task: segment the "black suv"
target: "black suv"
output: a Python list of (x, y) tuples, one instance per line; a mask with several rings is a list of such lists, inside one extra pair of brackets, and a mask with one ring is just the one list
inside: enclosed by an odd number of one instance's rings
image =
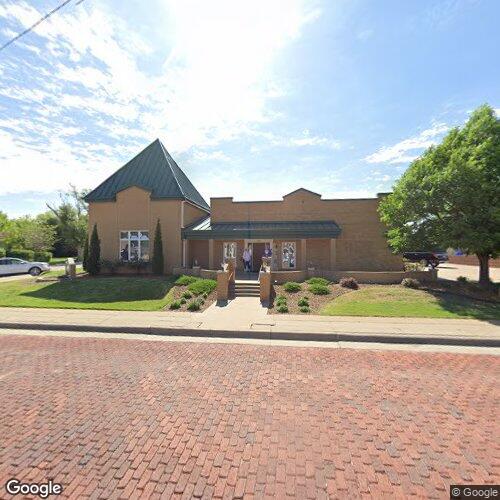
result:
[(423, 262), (426, 266), (430, 266), (434, 268), (438, 266), (440, 262), (440, 260), (436, 254), (431, 252), (403, 252), (403, 258), (408, 261), (413, 262)]

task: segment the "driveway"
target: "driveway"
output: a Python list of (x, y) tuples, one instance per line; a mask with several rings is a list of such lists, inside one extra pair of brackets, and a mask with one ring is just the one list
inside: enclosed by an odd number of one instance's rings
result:
[[(473, 281), (478, 281), (479, 275), (479, 266), (445, 263), (443, 263), (438, 266), (438, 277), (451, 280), (456, 280), (460, 276), (464, 276)], [(495, 282), (500, 282), (500, 268), (494, 268), (490, 267), (490, 279)]]
[(449, 498), (449, 484), (499, 483), (493, 464), (500, 451), (497, 423), (500, 358), (488, 355), (399, 351), (352, 350), (109, 339), (5, 335), (0, 337), (0, 436), (0, 485), (13, 476), (24, 481), (42, 481), (52, 478), (63, 485), (63, 495), (73, 498), (129, 498), (214, 497), (241, 498), (245, 495), (306, 498), (404, 497), (409, 496)]

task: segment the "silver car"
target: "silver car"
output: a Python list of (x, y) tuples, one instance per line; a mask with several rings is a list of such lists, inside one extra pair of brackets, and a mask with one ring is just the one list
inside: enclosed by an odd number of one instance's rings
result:
[(17, 258), (7, 257), (5, 258), (0, 258), (0, 276), (5, 275), (19, 274), (23, 274), (28, 273), (33, 276), (37, 276), (46, 271), (50, 270), (49, 264), (45, 262), (29, 262)]

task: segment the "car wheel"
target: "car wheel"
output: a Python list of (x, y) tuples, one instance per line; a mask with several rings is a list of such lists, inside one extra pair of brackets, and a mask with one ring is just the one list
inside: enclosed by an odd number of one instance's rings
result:
[(33, 267), (29, 269), (29, 274), (33, 276), (37, 276), (41, 274), (42, 271), (41, 270), (39, 267)]

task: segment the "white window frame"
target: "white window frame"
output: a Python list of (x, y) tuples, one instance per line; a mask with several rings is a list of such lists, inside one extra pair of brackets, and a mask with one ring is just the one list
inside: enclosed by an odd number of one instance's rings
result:
[[(119, 260), (125, 262), (137, 262), (131, 259), (131, 241), (138, 241), (138, 257), (137, 261), (144, 261), (148, 262), (150, 260), (149, 256), (151, 251), (151, 240), (149, 235), (150, 231), (146, 229), (137, 230), (133, 229), (134, 230), (119, 230)], [(148, 258), (144, 259), (141, 254), (141, 241), (149, 241), (148, 250)], [(127, 242), (128, 253), (126, 261), (122, 259), (122, 253), (121, 244), (123, 241)], [(137, 238), (131, 237), (131, 233), (138, 233)], [(142, 239), (143, 233), (147, 233), (147, 239)], [(122, 238), (122, 233), (127, 233), (127, 238)]]
[[(297, 246), (295, 241), (283, 241), (281, 245), (281, 260), (282, 268), (285, 269), (296, 269), (297, 263)], [(285, 260), (284, 255), (284, 251), (287, 246), (291, 246), (293, 247), (293, 251), (294, 257), (293, 265), (290, 265), (290, 261), (289, 260)]]
[[(237, 243), (234, 241), (229, 241), (227, 242), (223, 242), (223, 261), (225, 261), (228, 259), (236, 259), (237, 251)], [(228, 249), (232, 249), (228, 255)]]

